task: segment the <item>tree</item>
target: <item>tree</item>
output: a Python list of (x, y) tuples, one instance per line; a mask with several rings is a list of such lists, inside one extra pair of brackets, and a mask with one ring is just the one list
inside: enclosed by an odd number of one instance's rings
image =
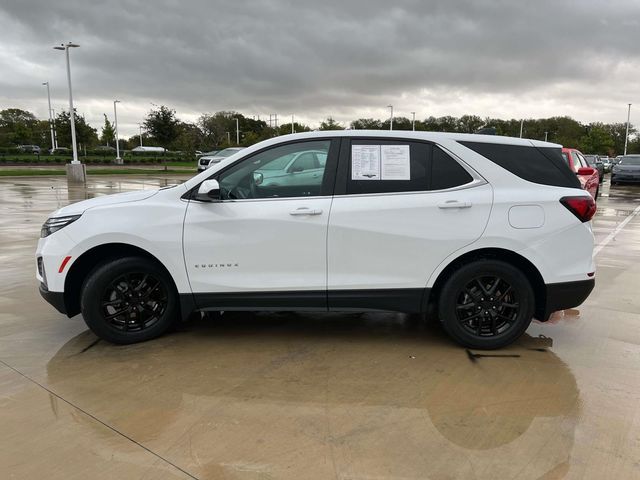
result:
[(176, 116), (175, 110), (163, 105), (158, 108), (150, 111), (143, 123), (145, 129), (152, 138), (161, 146), (168, 149), (171, 145), (178, 137), (180, 133), (179, 125), (180, 123)]
[(179, 133), (177, 138), (172, 144), (172, 149), (182, 151), (193, 153), (197, 150), (204, 148), (203, 135), (202, 131), (196, 124), (181, 122), (178, 126)]
[(580, 151), (590, 154), (608, 155), (613, 151), (614, 141), (612, 137), (602, 123), (591, 123), (587, 128), (587, 133), (581, 137), (578, 143)]
[(102, 128), (100, 140), (104, 145), (109, 146), (111, 142), (115, 142), (115, 131), (113, 127), (106, 114), (103, 114), (105, 122)]
[(239, 126), (241, 145), (247, 146), (262, 140), (273, 137), (279, 133), (276, 130), (268, 127), (266, 122), (246, 117), (238, 112), (232, 111), (220, 111), (213, 114), (203, 114), (198, 120), (197, 124), (203, 134), (203, 139), (208, 148), (216, 147), (226, 147), (235, 145), (236, 131), (236, 118)]
[[(76, 112), (74, 116), (75, 122), (76, 140), (78, 144), (90, 148), (98, 144), (99, 141), (96, 129), (87, 124), (83, 116), (79, 116)], [(71, 125), (69, 111), (62, 111), (56, 118), (56, 129), (59, 146), (71, 148), (72, 146), (71, 135)]]
[(11, 108), (0, 111), (0, 146), (12, 146), (24, 144), (45, 144), (49, 126), (47, 121), (43, 122), (38, 120), (33, 113), (17, 108)]
[(382, 123), (380, 120), (371, 118), (361, 118), (351, 122), (351, 128), (361, 130), (378, 130), (382, 129)]
[(319, 130), (344, 130), (344, 127), (339, 123), (335, 121), (332, 117), (328, 117), (327, 119), (321, 122)]
[[(294, 133), (298, 133), (311, 131), (310, 127), (306, 125), (298, 123), (299, 122), (294, 122), (293, 127)], [(291, 134), (291, 123), (286, 123), (278, 126), (278, 135)]]

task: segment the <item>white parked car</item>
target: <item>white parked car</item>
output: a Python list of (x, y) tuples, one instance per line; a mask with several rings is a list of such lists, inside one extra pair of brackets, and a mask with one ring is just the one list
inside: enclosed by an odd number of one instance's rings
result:
[[(253, 310), (434, 312), (455, 341), (472, 348), (498, 348), (513, 342), (526, 330), (533, 317), (546, 321), (552, 311), (579, 306), (594, 288), (593, 236), (590, 221), (595, 212), (595, 203), (563, 161), (559, 145), (523, 139), (492, 136), (396, 131), (350, 131), (313, 132), (274, 138), (240, 151), (179, 186), (95, 198), (60, 208), (45, 222), (37, 249), (37, 276), (42, 296), (68, 317), (81, 313), (88, 326), (100, 337), (119, 344), (149, 340), (167, 331), (173, 323), (197, 311)], [(292, 167), (303, 157), (313, 174)]]
[(244, 149), (244, 147), (232, 147), (221, 150), (213, 153), (215, 154), (205, 154), (199, 157), (198, 160), (197, 171), (200, 172), (205, 170), (211, 166), (236, 153), (239, 151)]

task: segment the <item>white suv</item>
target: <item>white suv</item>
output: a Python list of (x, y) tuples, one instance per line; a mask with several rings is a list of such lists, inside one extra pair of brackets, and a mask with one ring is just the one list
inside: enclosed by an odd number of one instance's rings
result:
[[(492, 136), (392, 131), (310, 132), (273, 138), (237, 153), (179, 186), (90, 199), (59, 209), (45, 222), (37, 249), (37, 276), (42, 296), (68, 317), (81, 313), (89, 327), (101, 338), (117, 343), (131, 343), (155, 338), (194, 311), (263, 310), (328, 311), (392, 311), (436, 314), (448, 333), (461, 344), (475, 348), (497, 348), (515, 341), (527, 328), (533, 317), (547, 321), (551, 312), (580, 305), (594, 288), (593, 235), (589, 221), (595, 213), (595, 202), (564, 163), (559, 145), (522, 139)], [(305, 160), (313, 175), (291, 165), (306, 153)]]

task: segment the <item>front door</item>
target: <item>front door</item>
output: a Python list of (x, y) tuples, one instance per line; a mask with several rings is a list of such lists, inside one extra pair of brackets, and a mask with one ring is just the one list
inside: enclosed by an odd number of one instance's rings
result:
[[(321, 139), (274, 146), (243, 159), (211, 177), (219, 180), (221, 191), (221, 202), (207, 203), (190, 200), (186, 214), (184, 228), (184, 256), (191, 287), (199, 308), (286, 309), (299, 308), (326, 309), (326, 239), (337, 156), (337, 140)], [(292, 160), (311, 151), (314, 156), (328, 159), (314, 175), (306, 176), (305, 183), (290, 169)]]

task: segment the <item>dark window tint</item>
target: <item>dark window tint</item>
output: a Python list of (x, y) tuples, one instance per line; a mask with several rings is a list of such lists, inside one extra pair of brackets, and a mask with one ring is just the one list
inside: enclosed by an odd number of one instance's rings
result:
[(433, 147), (431, 182), (431, 190), (437, 190), (451, 188), (467, 184), (473, 180), (472, 176), (453, 158), (439, 147)]
[(404, 146), (409, 145), (410, 158), (409, 162), (410, 168), (410, 176), (409, 180), (352, 180), (352, 167), (351, 150), (349, 156), (349, 167), (346, 194), (378, 193), (424, 191), (428, 189), (427, 168), (431, 145), (426, 143), (397, 141), (389, 141), (377, 140), (352, 140), (351, 146), (364, 145), (393, 145)]
[(478, 142), (468, 142), (464, 141), (459, 143), (490, 160), (505, 169), (523, 179), (535, 183), (561, 187), (580, 188), (580, 183), (575, 174), (565, 165), (560, 148), (546, 148)]

